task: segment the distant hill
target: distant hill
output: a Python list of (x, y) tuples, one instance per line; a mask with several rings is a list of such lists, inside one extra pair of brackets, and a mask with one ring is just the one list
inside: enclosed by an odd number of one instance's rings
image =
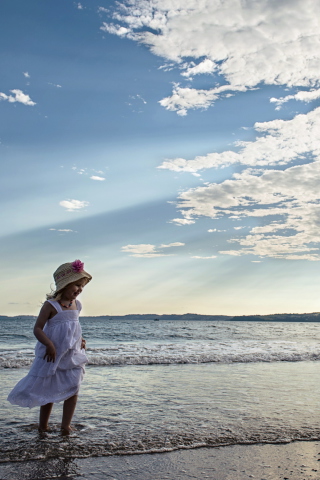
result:
[(191, 320), (195, 321), (199, 320), (203, 321), (204, 320), (218, 321), (225, 320), (230, 320), (234, 317), (230, 316), (218, 315), (210, 315), (188, 314), (164, 314), (160, 315), (156, 314), (128, 314), (123, 316), (109, 315), (104, 315), (93, 318), (105, 318), (109, 320), (154, 320), (186, 320), (190, 321)]
[(194, 320), (211, 320), (215, 321), (224, 320), (229, 320), (233, 318), (232, 316), (214, 315), (205, 315), (193, 314), (189, 313), (180, 315), (176, 314), (164, 314), (160, 315), (154, 314), (145, 314), (139, 315), (135, 314), (131, 314), (120, 317), (111, 317), (113, 318), (134, 319), (157, 320), (155, 319), (162, 320), (189, 320), (187, 321)]
[(122, 316), (118, 316), (104, 315), (96, 318), (105, 318), (111, 320), (163, 320), (208, 321), (238, 321), (283, 322), (320, 322), (320, 312), (314, 312), (316, 313), (292, 314), (282, 314), (260, 315), (227, 316), (221, 315), (209, 315), (191, 314), (191, 313), (179, 315), (175, 314), (165, 314), (161, 315), (153, 314), (130, 314)]
[(261, 315), (239, 316), (232, 317), (232, 321), (253, 321), (268, 322), (266, 321), (273, 322), (320, 322), (320, 312), (313, 312), (315, 313), (293, 314), (283, 314)]
[[(264, 322), (320, 322), (320, 312), (313, 312), (315, 313), (291, 314), (281, 314), (259, 315), (228, 316), (222, 315), (203, 315), (191, 313), (177, 315), (179, 314), (164, 314), (160, 315), (154, 314), (131, 314), (120, 316), (104, 315), (91, 317), (86, 315), (86, 318), (99, 318), (107, 320), (135, 320), (158, 321), (164, 320), (205, 321), (241, 321)], [(19, 315), (11, 317), (0, 315), (0, 320), (8, 319), (8, 318), (34, 321), (36, 317), (29, 315)]]

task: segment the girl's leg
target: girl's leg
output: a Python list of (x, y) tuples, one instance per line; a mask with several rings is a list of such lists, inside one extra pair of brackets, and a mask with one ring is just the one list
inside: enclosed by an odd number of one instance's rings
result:
[(40, 407), (39, 424), (39, 429), (43, 430), (47, 430), (48, 428), (48, 423), (51, 412), (52, 411), (53, 403), (49, 403)]
[(76, 408), (77, 400), (78, 395), (75, 395), (69, 398), (70, 399), (65, 400), (63, 408), (63, 414), (61, 427), (65, 432), (69, 432), (72, 430), (70, 425), (72, 420), (75, 409)]

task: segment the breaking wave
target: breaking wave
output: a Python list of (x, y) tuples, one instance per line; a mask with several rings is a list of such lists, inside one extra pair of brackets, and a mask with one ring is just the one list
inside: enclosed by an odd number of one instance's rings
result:
[[(317, 344), (276, 341), (267, 342), (247, 341), (233, 341), (212, 343), (195, 342), (179, 343), (155, 343), (144, 345), (140, 343), (124, 343), (114, 344), (101, 348), (87, 348), (87, 355), (89, 360), (88, 365), (93, 366), (155, 365), (217, 363), (243, 363), (266, 362), (285, 362), (316, 361), (320, 360), (320, 348)], [(17, 351), (11, 350), (0, 352), (0, 368), (20, 368), (29, 366), (32, 362), (34, 356), (32, 350), (28, 349)]]

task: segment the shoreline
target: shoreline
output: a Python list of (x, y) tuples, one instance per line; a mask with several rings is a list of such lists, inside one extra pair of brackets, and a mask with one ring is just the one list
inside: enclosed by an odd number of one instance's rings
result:
[(247, 480), (251, 479), (268, 480), (320, 480), (320, 441), (297, 441), (293, 443), (237, 445), (176, 450), (171, 452), (130, 455), (119, 455), (104, 457), (93, 457), (72, 459), (58, 458), (41, 461), (12, 462), (0, 464), (0, 480), (47, 480), (51, 479), (66, 480), (129, 480), (198, 480), (202, 479), (217, 480)]

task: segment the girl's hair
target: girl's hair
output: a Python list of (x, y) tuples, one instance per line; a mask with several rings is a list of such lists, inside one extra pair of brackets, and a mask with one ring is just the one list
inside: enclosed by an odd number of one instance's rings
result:
[[(52, 300), (59, 301), (61, 298), (63, 294), (67, 287), (69, 287), (71, 284), (76, 283), (80, 280), (76, 280), (76, 281), (71, 282), (63, 288), (57, 291), (51, 289), (51, 292), (48, 294), (46, 294), (46, 300)], [(85, 286), (89, 281), (87, 278), (83, 277), (86, 281)]]
[(65, 289), (65, 288), (59, 291), (55, 291), (53, 290), (48, 294), (46, 294), (46, 300), (53, 300), (58, 301), (60, 300), (63, 293)]

